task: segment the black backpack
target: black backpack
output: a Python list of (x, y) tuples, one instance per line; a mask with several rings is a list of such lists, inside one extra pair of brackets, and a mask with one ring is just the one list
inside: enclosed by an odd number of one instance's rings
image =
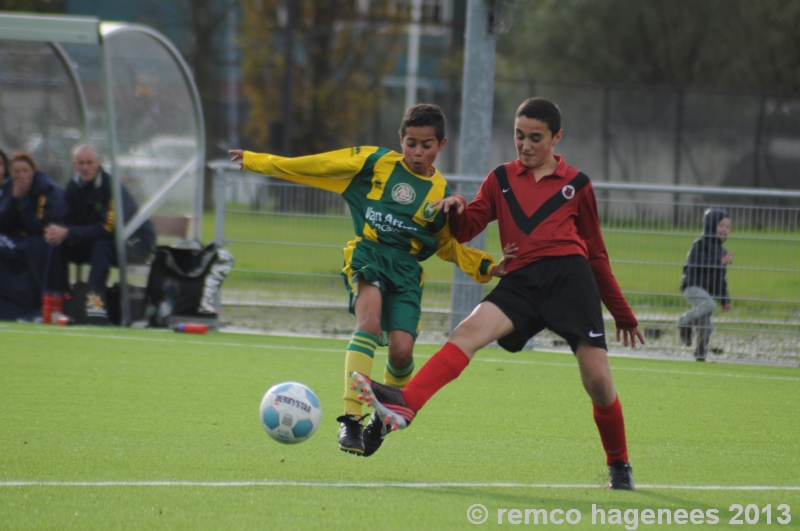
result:
[(206, 278), (218, 258), (217, 247), (213, 242), (203, 246), (198, 242), (181, 242), (172, 246), (157, 246), (148, 279), (145, 295), (145, 314), (148, 318), (149, 326), (158, 327), (166, 327), (169, 316), (203, 317), (216, 316), (201, 308), (201, 304)]

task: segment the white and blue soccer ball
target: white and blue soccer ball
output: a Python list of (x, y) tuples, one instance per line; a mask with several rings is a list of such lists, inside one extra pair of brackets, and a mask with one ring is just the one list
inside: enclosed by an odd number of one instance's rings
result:
[(310, 438), (318, 428), (321, 420), (321, 407), (317, 396), (306, 386), (297, 382), (286, 382), (272, 386), (266, 393), (261, 401), (260, 410), (261, 423), (268, 435), (278, 442), (286, 444), (293, 444), (302, 442)]

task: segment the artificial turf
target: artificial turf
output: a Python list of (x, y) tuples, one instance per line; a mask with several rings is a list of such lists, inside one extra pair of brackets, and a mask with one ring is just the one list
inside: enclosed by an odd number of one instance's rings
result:
[[(643, 523), (643, 510), (700, 511), (705, 526), (728, 527), (740, 503), (745, 528), (800, 528), (800, 372), (795, 368), (622, 358), (610, 359), (624, 409), (637, 492), (605, 492), (606, 466), (589, 404), (572, 355), (529, 351), (513, 354), (492, 347), (482, 350), (461, 377), (435, 396), (409, 429), (389, 435), (380, 452), (367, 459), (341, 453), (335, 440), (343, 390), (343, 340), (220, 333), (199, 336), (152, 330), (1, 324), (0, 339), (0, 529), (279, 529), (473, 529), (466, 512), (481, 503), (489, 512), (486, 526), (514, 524), (502, 510), (520, 509), (524, 526), (525, 509), (570, 510), (581, 516), (580, 524), (535, 524), (541, 528), (632, 528), (635, 510), (638, 528), (685, 528), (693, 523)], [(298, 380), (313, 388), (323, 405), (321, 429), (308, 441), (291, 447), (270, 440), (259, 425), (258, 408), (262, 395), (273, 383)], [(432, 345), (417, 345), (418, 367), (437, 349)], [(380, 380), (386, 351), (378, 351), (373, 375)], [(593, 507), (604, 510), (607, 523), (592, 522)], [(709, 523), (709, 510), (717, 510), (718, 524)]]

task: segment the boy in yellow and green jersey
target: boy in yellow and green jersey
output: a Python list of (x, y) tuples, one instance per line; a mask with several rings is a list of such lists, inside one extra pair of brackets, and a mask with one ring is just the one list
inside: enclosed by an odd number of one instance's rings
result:
[(233, 161), (241, 161), (241, 168), (341, 194), (348, 205), (354, 224), (355, 238), (345, 246), (342, 274), (350, 297), (349, 309), (356, 317), (357, 325), (346, 351), (344, 413), (336, 420), (342, 424), (338, 433), (340, 450), (363, 456), (373, 455), (382, 442), (387, 430), (375, 414), (364, 429), (362, 425), (362, 400), (357, 391), (351, 389), (350, 376), (354, 371), (370, 374), (375, 351), (384, 331), (388, 336), (388, 361), (384, 369), (384, 383), (400, 389), (410, 380), (414, 369), (413, 346), (419, 331), (424, 277), (420, 263), (434, 254), (457, 265), (477, 282), (484, 283), (504, 274), (505, 260), (496, 265), (488, 253), (459, 244), (451, 234), (446, 214), (434, 206), (435, 202), (449, 196), (451, 192), (443, 176), (431, 165), (446, 145), (444, 115), (438, 105), (420, 104), (408, 108), (399, 130), (402, 154), (386, 148), (361, 146), (315, 155), (293, 158), (235, 150), (230, 151)]

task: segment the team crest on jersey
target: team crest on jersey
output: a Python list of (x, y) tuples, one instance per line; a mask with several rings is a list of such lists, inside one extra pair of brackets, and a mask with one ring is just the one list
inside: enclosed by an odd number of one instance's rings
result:
[(424, 201), (422, 208), (422, 216), (425, 221), (430, 221), (434, 219), (438, 212), (438, 208), (434, 204), (429, 201)]
[(575, 188), (571, 185), (567, 184), (569, 185), (564, 186), (561, 191), (564, 198), (568, 200), (573, 198), (575, 194)]
[(414, 188), (408, 184), (404, 183), (399, 183), (392, 188), (392, 199), (399, 204), (406, 205), (412, 203), (415, 199), (416, 194)]

